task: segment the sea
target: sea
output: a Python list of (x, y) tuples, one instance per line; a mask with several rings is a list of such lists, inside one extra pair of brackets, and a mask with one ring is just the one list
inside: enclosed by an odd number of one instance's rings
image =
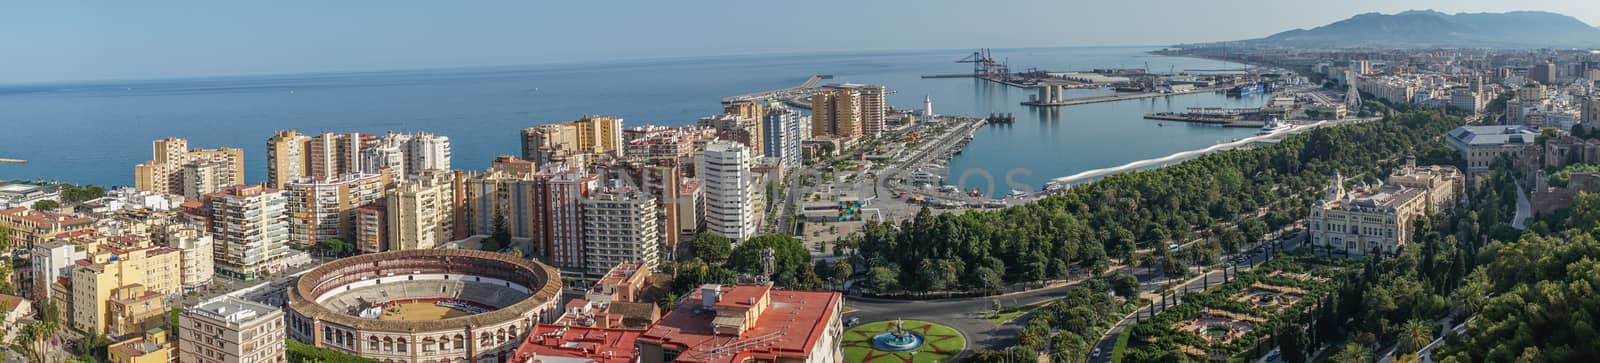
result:
[[(721, 112), (721, 97), (798, 85), (814, 74), (833, 75), (831, 82), (883, 84), (894, 92), (886, 97), (891, 107), (921, 109), (924, 97), (931, 97), (935, 114), (977, 116), (1011, 112), (1017, 119), (1010, 125), (990, 125), (978, 131), (963, 153), (949, 161), (948, 182), (957, 184), (962, 174), (991, 176), (998, 185), (1015, 184), (1039, 187), (1052, 178), (1197, 148), (1254, 134), (1256, 130), (1145, 120), (1143, 114), (1197, 107), (1259, 107), (1265, 96), (1232, 97), (1210, 93), (1100, 103), (1041, 110), (1019, 105), (1034, 92), (970, 78), (921, 78), (925, 75), (971, 73), (972, 65), (955, 61), (971, 54), (971, 49), (813, 53), (651, 59), (468, 68), (5, 85), (0, 79), (0, 158), (26, 159), (27, 164), (0, 164), (0, 179), (44, 179), (111, 186), (133, 184), (133, 166), (151, 158), (153, 139), (186, 137), (192, 147), (236, 147), (244, 149), (248, 182), (265, 180), (265, 142), (276, 129), (297, 129), (304, 133), (335, 132), (429, 132), (450, 137), (455, 169), (485, 169), (495, 156), (518, 154), (520, 128), (572, 120), (589, 114), (623, 117), (625, 127), (651, 124), (673, 126), (692, 124), (700, 117)], [(1083, 70), (1098, 68), (1149, 68), (1152, 72), (1236, 68), (1242, 65), (1213, 60), (1151, 55), (1152, 47), (1067, 47), (1057, 48), (994, 49), (992, 55), (1014, 69)], [(1068, 90), (1069, 97), (1110, 93), (1103, 89)], [(973, 175), (962, 188), (969, 189), (986, 180)]]

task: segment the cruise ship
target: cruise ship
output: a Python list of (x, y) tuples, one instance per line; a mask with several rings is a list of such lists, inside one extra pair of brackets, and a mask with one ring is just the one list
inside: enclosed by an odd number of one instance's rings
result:
[(1292, 129), (1294, 125), (1290, 123), (1281, 121), (1277, 118), (1273, 118), (1264, 124), (1261, 129), (1259, 135), (1268, 135)]

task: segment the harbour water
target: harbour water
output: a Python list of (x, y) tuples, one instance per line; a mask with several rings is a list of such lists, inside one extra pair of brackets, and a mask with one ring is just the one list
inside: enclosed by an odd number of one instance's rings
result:
[[(1187, 95), (1072, 106), (1041, 114), (1019, 104), (1032, 92), (973, 79), (922, 79), (921, 75), (970, 71), (970, 65), (953, 63), (971, 50), (946, 50), (734, 56), (408, 71), (362, 72), (17, 85), (0, 85), (0, 157), (27, 159), (30, 163), (0, 165), (0, 179), (46, 178), (105, 185), (131, 185), (133, 165), (150, 158), (150, 141), (169, 136), (187, 137), (195, 147), (233, 146), (245, 149), (248, 181), (264, 180), (265, 140), (276, 129), (370, 133), (427, 131), (451, 137), (455, 168), (482, 169), (497, 155), (518, 153), (518, 130), (532, 125), (570, 120), (592, 113), (624, 117), (626, 126), (646, 124), (683, 125), (719, 111), (723, 96), (795, 86), (813, 74), (832, 74), (835, 82), (878, 83), (897, 91), (887, 97), (891, 107), (920, 108), (924, 94), (932, 97), (936, 113), (973, 116), (1012, 111), (1017, 117), (1015, 124), (981, 129), (963, 154), (951, 161), (951, 183), (965, 170), (985, 170), (1002, 186), (1009, 170), (1028, 170), (1030, 174), (1013, 174), (1014, 181), (1037, 188), (1050, 178), (1204, 146), (1252, 134), (1256, 131), (1143, 120), (1142, 114), (1201, 106), (1256, 107), (1261, 97), (1238, 99), (1216, 94)], [(1236, 63), (1147, 55), (1147, 46), (994, 50), (995, 57), (1009, 60), (1012, 69), (1044, 68), (1054, 70), (1149, 67), (1158, 73), (1171, 68), (1236, 68)], [(1069, 90), (1068, 97), (1109, 93), (1105, 90)]]

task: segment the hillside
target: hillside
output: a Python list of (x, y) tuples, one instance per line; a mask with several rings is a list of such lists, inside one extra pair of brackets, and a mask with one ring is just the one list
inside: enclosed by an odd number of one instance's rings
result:
[(1315, 28), (1290, 30), (1247, 42), (1263, 45), (1310, 47), (1442, 48), (1579, 48), (1600, 47), (1600, 29), (1569, 16), (1548, 12), (1524, 11), (1501, 13), (1468, 13), (1448, 14), (1424, 9), (1393, 14), (1367, 13)]

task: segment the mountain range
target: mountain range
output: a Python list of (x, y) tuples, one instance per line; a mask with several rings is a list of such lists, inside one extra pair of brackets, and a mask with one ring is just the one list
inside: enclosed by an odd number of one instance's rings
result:
[(1501, 13), (1464, 13), (1450, 14), (1429, 10), (1414, 10), (1394, 14), (1366, 13), (1316, 28), (1291, 30), (1244, 42), (1261, 45), (1305, 47), (1443, 48), (1585, 48), (1600, 47), (1600, 29), (1569, 16), (1555, 13), (1535, 11), (1520, 11)]

